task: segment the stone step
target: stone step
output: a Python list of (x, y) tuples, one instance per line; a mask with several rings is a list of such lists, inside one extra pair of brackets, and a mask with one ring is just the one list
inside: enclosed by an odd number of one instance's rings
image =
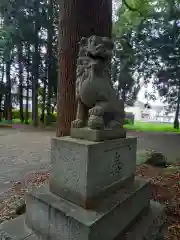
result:
[[(128, 231), (128, 232), (123, 235), (119, 236), (116, 240), (145, 240), (143, 239), (150, 240), (159, 240), (159, 238), (158, 238), (161, 234), (162, 227), (164, 222), (164, 207), (158, 203), (153, 201), (151, 201), (149, 213), (144, 216), (141, 217)], [(13, 220), (7, 221), (0, 225), (0, 240), (40, 240), (40, 238), (29, 229), (27, 227), (25, 224), (25, 216), (23, 215)]]
[(151, 201), (150, 204), (150, 209), (147, 214), (146, 214), (137, 220), (136, 223), (131, 226), (126, 233), (117, 238), (117, 240), (163, 240), (164, 238), (163, 234), (164, 234), (166, 230), (165, 227), (166, 218), (164, 208), (164, 206), (157, 202)]
[(20, 217), (7, 221), (3, 222), (0, 226), (0, 240), (22, 240), (26, 239), (30, 240), (29, 237), (33, 235), (33, 231), (28, 228), (25, 223), (25, 219), (24, 215), (21, 215)]
[(44, 187), (36, 189), (28, 193), (26, 202), (27, 206), (26, 219), (27, 225), (43, 237), (49, 237), (48, 240), (60, 240), (58, 239), (66, 240), (70, 239), (83, 240), (112, 240), (121, 233), (122, 234), (127, 227), (139, 216), (143, 213), (147, 214), (149, 208), (151, 187), (149, 183), (138, 179), (128, 188), (123, 188), (119, 190), (112, 196), (104, 200), (99, 208), (92, 210), (88, 210), (56, 196), (49, 192), (48, 188)]

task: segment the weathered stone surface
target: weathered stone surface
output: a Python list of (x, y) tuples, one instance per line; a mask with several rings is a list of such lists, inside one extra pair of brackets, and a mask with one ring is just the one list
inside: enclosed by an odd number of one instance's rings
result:
[(167, 159), (165, 155), (160, 152), (158, 152), (154, 150), (150, 149), (146, 149), (146, 150), (137, 151), (137, 164), (139, 165), (143, 164), (147, 164), (152, 166), (166, 168), (168, 165)]
[(61, 138), (56, 138), (52, 139), (52, 153), (51, 151), (52, 167), (50, 181), (50, 191), (55, 194), (77, 204), (87, 208), (94, 207), (98, 202), (98, 198), (101, 203), (102, 197), (121, 186), (127, 181), (134, 178), (136, 165), (136, 138), (119, 139), (102, 142), (94, 142), (83, 140), (79, 140), (68, 137), (63, 137)]
[[(150, 208), (148, 212), (145, 208), (141, 215), (142, 216), (138, 218), (134, 224), (132, 224), (126, 233), (119, 236), (114, 239), (116, 240), (155, 240), (164, 239), (163, 237), (161, 238), (158, 237), (163, 236), (163, 229), (164, 223), (166, 218), (163, 206), (156, 202), (151, 201)], [(12, 220), (5, 222), (4, 223), (0, 225), (0, 240), (45, 240), (50, 239), (46, 236), (43, 236), (36, 234), (29, 230), (25, 224), (24, 225), (25, 219), (25, 215), (22, 215), (22, 216)], [(119, 225), (121, 222), (120, 220)], [(59, 238), (62, 239), (64, 238)]]
[(162, 153), (154, 151), (155, 150), (149, 150), (148, 152), (149, 154), (147, 155), (149, 155), (145, 163), (149, 165), (150, 165), (158, 167), (166, 168), (167, 166), (167, 159)]
[(72, 123), (72, 128), (79, 128), (88, 127), (92, 129), (103, 129), (107, 127), (119, 129), (118, 128), (123, 126), (124, 122), (124, 106), (123, 101), (119, 99), (113, 86), (111, 79), (111, 73), (110, 75), (111, 67), (110, 63), (111, 61), (112, 52), (114, 45), (112, 40), (106, 37), (92, 36), (88, 38), (85, 37), (81, 39), (80, 44), (79, 54), (77, 62), (77, 68), (76, 91), (76, 97), (78, 104), (76, 118)]
[(44, 239), (40, 237), (39, 237), (35, 234), (34, 234), (30, 236), (25, 239), (26, 240), (47, 240), (45, 239)]
[(79, 139), (83, 139), (91, 141), (95, 141), (98, 142), (108, 140), (121, 138), (125, 138), (126, 136), (126, 130), (122, 128), (116, 129), (111, 129), (95, 130), (87, 128), (71, 128), (71, 137)]
[(27, 227), (24, 220), (24, 216), (23, 215), (15, 219), (9, 221), (3, 222), (0, 226), (0, 240), (21, 240), (25, 239), (29, 236), (33, 234), (32, 232), (33, 231), (28, 228)]
[(26, 224), (38, 234), (42, 236), (48, 236), (50, 240), (59, 240), (57, 239), (66, 240), (70, 239), (73, 240), (111, 240), (124, 231), (129, 224), (133, 222), (141, 212), (149, 207), (149, 198), (151, 190), (149, 182), (137, 180), (128, 188), (122, 188), (113, 195), (105, 199), (97, 209), (93, 210), (87, 210), (61, 198), (59, 198), (49, 192), (47, 188), (41, 188), (28, 193), (26, 201), (27, 206), (26, 219)]
[(158, 240), (158, 237), (163, 235), (162, 229), (164, 225), (166, 218), (165, 212), (164, 210), (164, 206), (160, 204), (157, 202), (151, 201), (151, 204), (150, 209), (148, 212), (148, 214), (146, 214), (133, 225), (131, 227), (126, 233), (118, 237), (117, 240)]

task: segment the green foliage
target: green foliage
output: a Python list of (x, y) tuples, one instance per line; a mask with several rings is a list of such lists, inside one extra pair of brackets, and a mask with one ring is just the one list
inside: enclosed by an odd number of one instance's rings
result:
[(137, 95), (140, 89), (140, 85), (139, 80), (138, 78), (134, 78), (133, 76), (135, 68), (135, 52), (133, 49), (129, 39), (123, 37), (121, 38), (116, 40), (115, 43), (114, 53), (112, 61), (112, 81), (117, 84), (117, 90), (118, 94), (123, 101), (127, 104), (134, 105), (132, 104), (136, 101)]
[(173, 132), (180, 133), (180, 130), (176, 129), (173, 128), (173, 124), (159, 123), (153, 123), (143, 122), (135, 121), (134, 125), (130, 125), (130, 124), (125, 125), (126, 128), (130, 130), (146, 132)]
[(51, 114), (47, 116), (46, 114), (45, 118), (47, 122), (49, 122), (53, 123), (57, 121), (57, 114), (55, 113), (52, 114), (51, 112)]
[(119, 8), (117, 12), (117, 16), (118, 20), (115, 22), (113, 31), (116, 36), (122, 36), (128, 31), (130, 31), (137, 28), (140, 24), (141, 22), (144, 18), (149, 13), (150, 9), (150, 0), (123, 0), (122, 3), (121, 7)]
[(128, 32), (133, 30), (134, 31), (138, 32), (141, 25), (145, 20), (154, 18), (155, 19), (157, 17), (162, 16), (162, 12), (168, 18), (170, 13), (171, 3), (171, 1), (167, 0), (158, 0), (160, 1), (152, 0), (122, 0), (122, 4), (119, 8), (116, 15), (117, 15), (117, 20), (114, 25), (114, 30), (113, 32), (115, 36), (122, 36)]
[(129, 118), (128, 120), (127, 117), (124, 121), (124, 125), (131, 125), (132, 124)]
[[(34, 1), (20, 0), (15, 1), (13, 0), (10, 1), (0, 0), (0, 16), (1, 14), (0, 23), (0, 83), (6, 81), (6, 91), (1, 91), (0, 102), (0, 106), (6, 105), (5, 109), (9, 112), (14, 101), (14, 100), (18, 101), (22, 110), (22, 101), (24, 92), (27, 90), (32, 91), (33, 87), (33, 95), (37, 100), (35, 103), (33, 100), (33, 111), (38, 108), (38, 101), (42, 103), (41, 106), (46, 110), (50, 105), (48, 112), (50, 113), (55, 104), (55, 101), (57, 89), (57, 79), (58, 75), (57, 70), (58, 63), (57, 62), (57, 40), (58, 18), (58, 10), (56, 2), (53, 0)], [(16, 96), (9, 94), (14, 86), (19, 87)], [(45, 92), (43, 99), (42, 98), (42, 93)], [(24, 112), (24, 117), (27, 116)]]
[[(18, 110), (13, 110), (12, 113), (12, 119), (20, 119), (20, 111)], [(31, 112), (28, 113), (30, 117), (32, 114)]]

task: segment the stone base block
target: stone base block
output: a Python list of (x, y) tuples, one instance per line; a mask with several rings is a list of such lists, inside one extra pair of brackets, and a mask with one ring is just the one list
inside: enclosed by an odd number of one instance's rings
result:
[[(121, 235), (114, 239), (117, 240), (161, 240), (165, 240), (164, 236), (167, 235), (167, 226), (163, 224), (165, 219), (164, 212), (164, 207), (158, 203), (152, 201), (148, 213), (138, 219), (136, 223), (129, 228), (127, 232), (122, 235)], [(32, 230), (28, 229), (25, 223), (25, 216), (23, 215), (15, 219), (11, 220), (5, 222), (0, 225), (0, 240), (47, 240), (52, 239), (34, 233)], [(60, 240), (62, 239), (64, 238), (60, 238)]]
[(146, 215), (145, 213), (141, 218), (137, 219), (136, 223), (131, 226), (125, 233), (117, 237), (115, 240), (162, 240), (166, 238), (164, 238), (165, 228), (166, 217), (165, 215), (164, 206), (156, 202), (152, 201), (151, 201), (149, 210)]
[(130, 138), (109, 140), (104, 142), (93, 142), (85, 140), (75, 139), (68, 137), (64, 137), (60, 138), (53, 138), (52, 141), (51, 160), (52, 164), (52, 168), (50, 176), (50, 191), (54, 194), (85, 208), (93, 208), (100, 204), (105, 195), (110, 195), (113, 191), (122, 186), (127, 182), (134, 180), (134, 178), (136, 167), (136, 145), (137, 141), (136, 138)]
[(71, 203), (50, 193), (47, 188), (38, 189), (28, 193), (26, 202), (27, 206), (26, 219), (27, 226), (35, 231), (37, 235), (42, 237), (42, 239), (49, 240), (112, 240), (123, 234), (136, 219), (143, 214), (147, 214), (149, 207), (149, 199), (151, 190), (149, 183), (137, 179), (132, 186), (128, 188), (124, 188), (117, 191), (115, 195), (105, 199), (97, 210), (87, 210), (81, 207)]
[(27, 239), (25, 240), (30, 240), (30, 237), (34, 235), (33, 231), (26, 226), (25, 221), (24, 215), (21, 216), (15, 219), (3, 222), (0, 226), (0, 240), (22, 240)]
[(72, 138), (83, 139), (85, 140), (98, 142), (108, 140), (121, 138), (125, 138), (126, 136), (126, 131), (124, 128), (112, 129), (95, 130), (87, 128), (72, 128), (71, 131), (71, 136)]

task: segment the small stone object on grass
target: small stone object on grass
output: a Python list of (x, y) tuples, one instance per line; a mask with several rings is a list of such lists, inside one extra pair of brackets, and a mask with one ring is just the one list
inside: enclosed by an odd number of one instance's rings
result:
[(138, 151), (137, 154), (137, 165), (140, 165), (145, 164), (150, 165), (156, 167), (164, 168), (168, 167), (167, 159), (162, 153), (158, 152), (157, 152), (154, 150), (147, 149), (143, 151)]
[(166, 157), (161, 153), (159, 152), (157, 152), (153, 150), (152, 149), (149, 153), (149, 156), (146, 161), (145, 164), (151, 165), (157, 167), (166, 168), (168, 166)]
[(17, 215), (21, 215), (25, 213), (26, 211), (26, 204), (24, 199), (20, 199), (18, 202), (18, 204), (16, 208), (15, 212)]

